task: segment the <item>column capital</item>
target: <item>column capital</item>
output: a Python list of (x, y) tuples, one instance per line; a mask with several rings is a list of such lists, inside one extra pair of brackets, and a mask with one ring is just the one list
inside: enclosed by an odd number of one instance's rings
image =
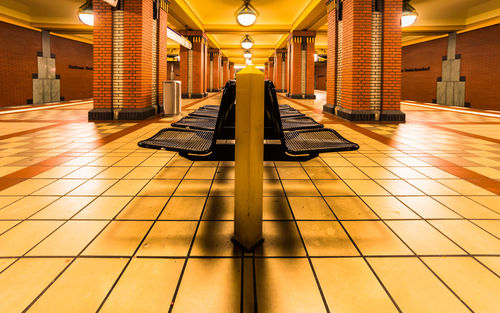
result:
[(290, 32), (287, 38), (287, 41), (296, 40), (301, 40), (301, 38), (306, 38), (307, 42), (311, 40), (313, 43), (316, 35), (316, 31), (299, 31), (295, 30), (295, 31)]
[(228, 60), (228, 58), (223, 56), (222, 55), (221, 59), (223, 62), (227, 62)]
[(208, 53), (213, 54), (220, 54), (220, 49), (214, 48), (209, 48), (207, 51)]
[[(335, 9), (336, 9), (338, 0), (326, 0), (327, 12), (328, 13), (329, 13)], [(342, 1), (344, 0), (339, 0)]]
[(276, 49), (275, 51), (275, 55), (279, 55), (277, 56), (284, 54), (288, 53), (287, 52), (287, 49)]
[(192, 43), (197, 42), (202, 42), (206, 43), (208, 42), (208, 38), (204, 32), (200, 30), (182, 30), (178, 32), (181, 35), (188, 38)]

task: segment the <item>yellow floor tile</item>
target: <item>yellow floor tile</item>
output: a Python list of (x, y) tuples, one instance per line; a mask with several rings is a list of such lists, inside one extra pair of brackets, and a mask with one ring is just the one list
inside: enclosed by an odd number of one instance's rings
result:
[[(18, 259), (14, 258), (3, 258), (1, 259), (0, 260), (0, 273), (2, 272), (15, 261)], [(0, 284), (0, 293), (2, 290), (1, 283)], [(0, 307), (1, 309), (1, 304)], [(1, 281), (1, 277), (0, 280)]]
[(5, 197), (0, 197), (0, 209), (22, 198), (21, 196), (3, 196)]
[(413, 196), (424, 195), (421, 191), (414, 187), (409, 184), (403, 180), (377, 180), (375, 181), (383, 187), (383, 188), (387, 190), (392, 194), (396, 196)]
[(298, 220), (328, 220), (336, 219), (328, 206), (322, 197), (290, 197), (288, 198), (295, 217)]
[(126, 175), (133, 169), (135, 169), (132, 167), (109, 167), (109, 168), (103, 171), (94, 177), (96, 179), (120, 179), (124, 177)]
[(263, 210), (262, 214), (264, 220), (293, 220), (291, 213), (290, 208), (287, 201), (287, 198), (283, 197), (263, 197)]
[(124, 178), (127, 179), (151, 179), (155, 176), (157, 175), (161, 168), (162, 167), (137, 167), (126, 175)]
[[(161, 167), (166, 165), (170, 160), (173, 156), (174, 155), (168, 155), (170, 156), (158, 157), (151, 157), (147, 159), (143, 162), (141, 163), (141, 167), (146, 167), (151, 166), (156, 167), (160, 166)], [(166, 153), (170, 153), (165, 151), (164, 151)]]
[(370, 196), (371, 195), (375, 196), (376, 195), (390, 195), (389, 192), (382, 187), (374, 181), (370, 180), (345, 180), (345, 183), (358, 195)]
[(283, 312), (292, 313), (313, 312), (317, 313), (326, 312), (325, 308), (311, 269), (307, 259), (277, 259), (257, 259), (256, 261), (257, 302), (259, 312)]
[(134, 196), (150, 181), (146, 180), (133, 180), (127, 179), (129, 180), (120, 180), (103, 194), (105, 196)]
[(125, 265), (127, 261), (126, 259), (112, 258), (85, 258), (75, 260), (70, 266), (54, 283), (34, 304), (28, 312), (51, 312), (55, 313), (60, 312), (95, 312), (110, 289)]
[(356, 167), (349, 167), (335, 166), (331, 166), (331, 169), (342, 179), (369, 179), (369, 177)]
[(197, 312), (239, 312), (240, 308), (241, 280), (241, 261), (237, 259), (189, 259), (173, 308), (173, 313)]
[(21, 222), (19, 221), (11, 220), (13, 221), (0, 221), (0, 234), (8, 230), (17, 224)]
[(108, 221), (68, 221), (34, 248), (26, 255), (33, 256), (77, 256), (94, 237), (107, 225)]
[(72, 167), (68, 166), (59, 166), (50, 169), (34, 177), (37, 178), (52, 178), (54, 179), (61, 178), (78, 169), (80, 167), (76, 166)]
[(0, 210), (0, 219), (18, 219), (18, 220), (27, 218), (58, 199), (57, 197), (39, 196), (28, 196), (9, 205)]
[(0, 196), (19, 196), (28, 195), (46, 186), (55, 181), (56, 180), (50, 179), (29, 179), (19, 183), (11, 187), (4, 190), (0, 191)]
[(234, 190), (235, 180), (214, 180), (214, 181), (210, 190), (210, 195), (211, 197), (218, 196), (233, 196), (234, 194)]
[[(215, 179), (235, 179), (235, 171), (234, 167), (218, 167), (216, 172)], [(267, 168), (264, 168), (264, 172), (265, 172)]]
[(417, 215), (402, 203), (398, 199), (394, 197), (386, 196), (382, 197), (378, 196), (366, 196), (361, 198), (380, 218), (385, 219), (417, 219), (421, 218)]
[(386, 225), (379, 221), (348, 221), (342, 223), (351, 237), (360, 250), (363, 255), (411, 255), (413, 254), (397, 237)]
[(56, 277), (68, 264), (71, 259), (57, 258), (26, 258), (18, 261), (0, 275), (0, 311), (4, 313), (13, 313), (22, 312)]
[(157, 221), (147, 236), (137, 254), (141, 256), (186, 256), (190, 245), (193, 238), (197, 223), (195, 222), (184, 222), (162, 221)]
[(462, 216), (469, 219), (500, 219), (500, 213), (497, 213), (463, 196), (437, 196), (433, 197), (438, 201)]
[(408, 182), (419, 189), (425, 193), (429, 195), (458, 195), (458, 193), (451, 189), (443, 185), (436, 181), (428, 179), (410, 179), (406, 181)]
[(435, 167), (414, 167), (412, 168), (423, 174), (433, 179), (448, 178), (456, 178), (456, 176), (455, 176)]
[(359, 219), (379, 219), (368, 206), (358, 197), (326, 197), (325, 199), (328, 204), (338, 219), (342, 220)]
[(282, 181), (283, 187), (287, 196), (320, 196), (320, 194), (311, 180), (294, 180), (291, 179)]
[(372, 166), (374, 167), (359, 167), (360, 171), (361, 170), (372, 179), (398, 179), (398, 176), (395, 175), (386, 169), (382, 167), (378, 167)]
[(109, 224), (89, 246), (84, 250), (83, 255), (117, 256), (131, 256), (138, 247), (141, 241), (152, 223), (153, 222), (133, 221), (114, 221)]
[(139, 193), (138, 196), (162, 196), (164, 197), (171, 196), (174, 191), (178, 186), (180, 181), (178, 180), (163, 180), (156, 179), (149, 181)]
[(500, 307), (500, 279), (493, 274), (472, 258), (457, 257), (437, 258), (432, 258), (423, 258), (423, 260), (470, 308), (475, 312), (493, 313), (497, 312)]
[(192, 256), (237, 256), (241, 255), (241, 250), (230, 240), (234, 234), (234, 223), (231, 221), (202, 221), (200, 224), (193, 246), (191, 253)]
[(179, 156), (176, 156), (172, 158), (167, 164), (168, 167), (177, 166), (190, 166), (194, 163), (191, 161), (186, 159)]
[(96, 196), (100, 195), (117, 182), (116, 180), (106, 180), (97, 179), (93, 180), (90, 180), (83, 184), (78, 187), (69, 193), (68, 195), (75, 196)]
[(121, 219), (140, 220), (142, 219), (147, 220), (151, 220), (156, 219), (158, 215), (168, 201), (169, 197), (135, 197), (120, 213), (116, 218)]
[(305, 171), (306, 171), (310, 178), (311, 179), (315, 180), (316, 179), (327, 179), (331, 180), (336, 179), (341, 179), (328, 167), (322, 167), (304, 166)]
[(398, 199), (422, 217), (426, 219), (441, 218), (460, 218), (460, 216), (453, 211), (443, 205), (430, 197), (422, 196), (424, 197), (398, 197)]
[(84, 207), (88, 205), (91, 201), (95, 199), (94, 197), (63, 197), (52, 203), (31, 217), (33, 219), (69, 219)]
[(500, 257), (498, 256), (484, 256), (482, 257), (477, 257), (478, 262), (479, 261), (492, 271), (498, 275), (500, 275)]
[(447, 289), (421, 261), (416, 258), (369, 258), (368, 261), (371, 265), (378, 276), (403, 312), (414, 313), (424, 313), (447, 312), (453, 313), (466, 312), (470, 312), (465, 305), (464, 305)]
[[(223, 197), (208, 197), (206, 204), (204, 213), (202, 219), (205, 220), (230, 220), (234, 219), (234, 197), (221, 196)], [(199, 218), (199, 212), (197, 216)], [(203, 206), (203, 203), (200, 205)]]
[(474, 223), (496, 237), (500, 238), (500, 220), (473, 220), (472, 222)]
[(379, 312), (396, 313), (398, 311), (387, 294), (362, 258), (322, 258), (312, 260), (317, 275), (327, 302), (331, 312), (345, 312), (354, 313)]
[(113, 219), (124, 207), (133, 197), (98, 197), (91, 203), (78, 213), (73, 219)]
[(299, 221), (298, 223), (299, 229), (305, 243), (309, 256), (355, 256), (359, 254), (349, 238), (337, 221)]
[(391, 167), (386, 167), (387, 169), (398, 176), (403, 179), (423, 179), (427, 178), (426, 176), (419, 172), (411, 168), (407, 167), (398, 167), (400, 166), (395, 167), (389, 166)]
[(280, 197), (285, 195), (281, 184), (279, 180), (264, 180), (263, 187), (263, 196), (271, 196)]
[(356, 194), (341, 180), (315, 180), (314, 183), (324, 197), (331, 196), (353, 196)]
[(90, 179), (92, 178), (107, 168), (105, 167), (98, 167), (84, 166), (75, 171), (72, 172), (64, 177), (64, 178), (69, 179)]
[(188, 167), (163, 167), (154, 178), (157, 179), (182, 179), (190, 168)]
[[(264, 221), (262, 230), (263, 234), (264, 242), (256, 248), (255, 255), (264, 256), (305, 256), (305, 251), (298, 232), (294, 222), (282, 221)], [(284, 234), (288, 234), (285, 237)]]
[(461, 179), (441, 179), (437, 181), (463, 195), (494, 195), (493, 193), (485, 189), (479, 187), (473, 184)]
[(322, 157), (322, 159), (325, 163), (333, 168), (334, 167), (353, 167), (353, 164), (349, 162), (349, 161), (342, 157)]
[(425, 221), (388, 221), (387, 223), (390, 228), (395, 231), (398, 236), (418, 255), (445, 255), (466, 254), (465, 252)]
[(185, 179), (213, 179), (215, 174), (216, 168), (217, 167), (191, 167), (187, 173), (185, 177)]
[(289, 179), (295, 179), (295, 180), (299, 179), (304, 180), (308, 180), (309, 178), (305, 170), (301, 167), (278, 167), (277, 169), (280, 179), (284, 180)]
[(171, 197), (164, 210), (158, 219), (163, 220), (197, 220), (199, 219), (205, 203), (206, 197)]
[(463, 220), (434, 220), (429, 222), (437, 228), (456, 243), (471, 254), (500, 254), (500, 240), (487, 233), (469, 221)]
[(134, 313), (138, 312), (145, 313), (168, 312), (170, 305), (170, 301), (173, 296), (184, 260), (168, 259), (133, 259), (116, 285), (100, 311), (102, 313), (111, 313), (115, 312), (128, 313)]
[(210, 180), (188, 180), (184, 179), (186, 180), (182, 180), (174, 194), (176, 196), (205, 196), (208, 194), (212, 181)]
[(64, 222), (58, 221), (25, 221), (6, 232), (0, 236), (0, 256), (21, 256), (38, 243)]
[(500, 202), (498, 196), (469, 196), (469, 198), (496, 212), (500, 214)]

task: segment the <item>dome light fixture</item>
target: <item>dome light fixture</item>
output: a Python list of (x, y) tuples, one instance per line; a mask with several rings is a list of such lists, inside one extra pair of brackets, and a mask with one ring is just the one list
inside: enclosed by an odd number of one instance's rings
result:
[(86, 3), (81, 6), (78, 11), (78, 16), (81, 22), (87, 25), (92, 26), (94, 25), (94, 21), (93, 10), (92, 0), (87, 0)]
[(254, 42), (253, 41), (250, 37), (249, 35), (245, 35), (245, 36), (241, 42), (241, 44), (242, 48), (247, 50), (252, 48)]
[(251, 65), (252, 64), (252, 60), (250, 58), (246, 59), (246, 63), (245, 61), (246, 65)]
[(243, 55), (245, 59), (250, 59), (252, 56), (251, 52), (248, 50), (247, 49), (244, 53), (244, 55)]
[(401, 21), (401, 26), (403, 27), (407, 27), (415, 23), (416, 20), (418, 15), (414, 7), (409, 4), (410, 0), (404, 0), (403, 3), (403, 9)]
[(238, 9), (236, 15), (237, 20), (240, 25), (245, 26), (250, 26), (254, 24), (256, 20), (258, 14), (255, 8), (251, 5), (250, 4), (250, 0), (244, 0), (244, 2), (243, 6)]

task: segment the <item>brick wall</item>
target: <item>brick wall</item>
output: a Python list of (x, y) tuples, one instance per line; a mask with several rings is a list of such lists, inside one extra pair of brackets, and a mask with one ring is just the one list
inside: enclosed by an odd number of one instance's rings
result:
[(94, 49), (93, 50), (94, 71), (93, 84), (93, 98), (94, 100), (93, 107), (97, 109), (102, 108), (112, 108), (112, 73), (111, 68), (113, 51), (112, 28), (112, 12), (109, 5), (100, 0), (93, 0), (94, 23), (93, 32)]
[[(465, 76), (465, 102), (469, 102), (472, 108), (495, 110), (500, 110), (500, 75), (496, 75), (500, 70), (500, 24), (463, 33), (457, 35), (456, 53), (461, 55), (461, 76)], [(436, 98), (436, 81), (441, 74), (442, 57), (447, 54), (447, 37), (414, 45), (403, 47), (403, 69), (430, 67), (430, 71), (402, 72), (402, 99), (429, 102)]]
[(338, 30), (337, 27), (338, 23), (337, 16), (337, 11), (335, 7), (335, 1), (329, 0), (327, 3), (327, 12), (328, 30), (327, 43), (328, 47), (327, 52), (327, 67), (326, 72), (328, 78), (326, 81), (326, 88), (327, 92), (326, 105), (327, 107), (332, 108), (336, 103), (336, 80), (338, 61), (338, 40), (336, 34)]
[[(6, 23), (0, 21), (0, 45), (2, 49), (0, 60), (0, 107), (5, 106), (26, 105), (28, 100), (33, 98), (33, 88), (32, 75), (38, 73), (37, 58), (37, 53), (42, 51), (42, 43), (41, 32)], [(92, 66), (92, 45), (51, 35), (51, 53), (56, 54), (56, 72), (61, 78), (61, 96), (67, 100), (92, 98), (92, 81), (93, 71), (85, 68)], [(84, 70), (70, 69), (69, 65), (84, 67)]]

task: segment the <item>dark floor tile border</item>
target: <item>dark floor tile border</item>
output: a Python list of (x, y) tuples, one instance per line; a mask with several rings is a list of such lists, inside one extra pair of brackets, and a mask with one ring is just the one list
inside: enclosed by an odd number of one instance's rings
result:
[[(500, 195), (500, 183), (496, 180), (490, 178), (455, 164), (451, 162), (429, 154), (429, 157), (415, 156), (414, 157), (426, 162), (462, 179), (491, 192)], [(324, 117), (339, 124), (345, 125), (347, 127), (393, 148), (399, 149), (407, 147), (407, 144), (404, 144), (385, 136), (376, 133), (363, 127), (359, 126), (354, 123), (342, 120), (339, 118), (330, 114), (326, 114), (321, 110), (313, 107), (285, 97), (281, 95), (279, 95), (289, 101), (297, 104), (317, 113), (323, 113)], [(428, 127), (441, 129), (432, 124), (426, 124)], [(412, 154), (411, 150), (406, 152), (407, 153)], [(446, 130), (450, 130), (444, 127), (440, 127)]]

